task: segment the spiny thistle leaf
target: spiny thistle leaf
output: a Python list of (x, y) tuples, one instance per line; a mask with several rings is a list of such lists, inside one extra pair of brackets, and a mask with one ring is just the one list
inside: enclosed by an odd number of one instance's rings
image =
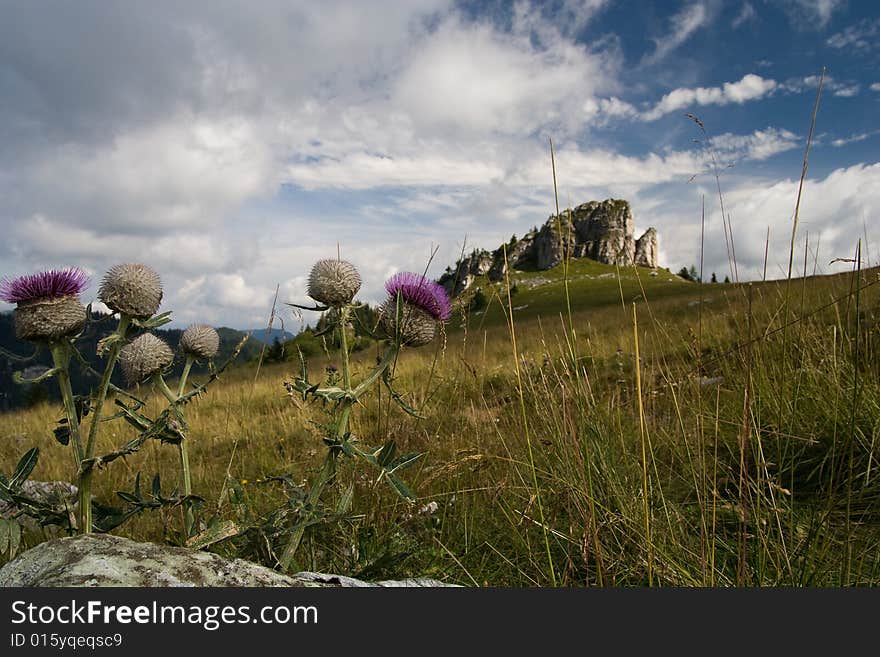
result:
[(59, 372), (58, 368), (50, 368), (35, 378), (29, 379), (31, 378), (25, 379), (21, 371), (15, 371), (13, 374), (13, 380), (16, 384), (21, 385), (36, 384), (46, 380), (54, 376)]
[(391, 440), (384, 445), (378, 453), (376, 457), (378, 464), (384, 468), (391, 463), (396, 452), (396, 444), (394, 440)]
[(392, 462), (389, 470), (393, 472), (394, 471), (401, 470), (410, 467), (425, 455), (422, 453), (408, 453), (399, 457)]
[(35, 447), (26, 452), (19, 461), (13, 474), (8, 484), (8, 488), (17, 488), (26, 480), (36, 466), (40, 452), (39, 448)]
[(404, 482), (392, 472), (384, 472), (385, 476), (394, 491), (401, 497), (406, 500), (411, 502), (415, 500), (415, 496)]

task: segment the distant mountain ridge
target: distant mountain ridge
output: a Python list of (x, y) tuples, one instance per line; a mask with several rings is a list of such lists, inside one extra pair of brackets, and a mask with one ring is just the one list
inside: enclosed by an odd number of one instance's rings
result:
[(573, 258), (589, 258), (601, 263), (625, 266), (636, 265), (653, 268), (658, 267), (658, 236), (655, 228), (650, 227), (636, 240), (634, 236), (634, 220), (628, 200), (607, 199), (603, 201), (591, 201), (549, 217), (539, 230), (536, 226), (520, 239), (514, 239), (491, 252), (479, 248), (447, 269), (438, 281), (453, 296), (457, 296), (469, 288), (477, 276), (487, 275), (492, 282), (502, 280), (508, 268), (547, 270), (561, 263), (567, 253)]
[(263, 343), (271, 346), (276, 339), (280, 342), (285, 342), (294, 338), (296, 334), (288, 330), (273, 328), (268, 331), (264, 328), (256, 328), (243, 331), (243, 333), (250, 333), (252, 339)]

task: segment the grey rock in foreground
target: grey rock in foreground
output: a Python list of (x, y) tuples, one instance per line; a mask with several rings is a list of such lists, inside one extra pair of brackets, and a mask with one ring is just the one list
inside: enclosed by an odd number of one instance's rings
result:
[(108, 534), (92, 534), (51, 540), (40, 544), (0, 568), (0, 587), (318, 587), (417, 586), (448, 586), (436, 580), (422, 579), (371, 583), (343, 576), (314, 573), (303, 573), (287, 576), (262, 566), (238, 559), (228, 560), (212, 553), (149, 543), (141, 543)]

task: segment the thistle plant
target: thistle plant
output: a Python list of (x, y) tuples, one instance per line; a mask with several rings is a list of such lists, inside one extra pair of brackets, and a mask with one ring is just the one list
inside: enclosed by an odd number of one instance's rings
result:
[[(81, 532), (108, 531), (142, 510), (179, 505), (183, 508), (185, 538), (189, 538), (196, 529), (192, 504), (198, 498), (193, 495), (182, 407), (207, 387), (237, 356), (248, 336), (240, 342), (227, 362), (216, 371), (211, 360), (218, 354), (220, 338), (214, 329), (198, 323), (185, 330), (179, 345), (186, 364), (176, 393), (170, 390), (162, 375), (174, 362), (174, 352), (165, 342), (148, 331), (171, 321), (169, 312), (157, 315), (163, 294), (160, 276), (151, 268), (138, 262), (112, 266), (103, 279), (97, 296), (119, 318), (115, 330), (98, 342), (98, 355), (105, 357), (104, 372), (96, 372), (77, 350), (75, 343), (91, 320), (91, 313), (77, 298), (89, 282), (85, 272), (76, 268), (46, 271), (0, 282), (0, 299), (17, 304), (14, 318), (17, 337), (50, 349), (54, 367), (29, 384), (54, 376), (58, 381), (66, 415), (54, 432), (60, 443), (72, 446), (78, 490), (78, 510), (75, 525)], [(139, 474), (132, 492), (116, 491), (129, 507), (96, 506), (101, 512), (98, 521), (92, 518), (91, 484), (94, 471), (118, 458), (133, 454), (151, 437), (178, 445), (181, 465), (180, 484), (181, 495), (163, 496), (158, 473), (153, 479), (151, 496), (141, 495)], [(12, 479), (0, 478), (0, 499), (45, 524), (58, 524), (61, 520), (57, 511), (28, 498), (19, 488), (39, 458), (36, 447), (23, 457)], [(141, 413), (144, 402), (110, 382), (118, 362), (129, 386), (151, 380), (170, 403), (168, 408), (153, 420)], [(138, 430), (138, 436), (108, 454), (95, 456), (97, 434), (102, 423), (120, 417)], [(100, 383), (88, 396), (75, 396), (72, 390), (69, 365), (73, 357), (91, 373), (100, 377)], [(211, 374), (207, 382), (186, 388), (192, 365), (199, 360), (211, 362)], [(105, 417), (104, 408), (108, 395), (115, 395), (116, 414)], [(86, 436), (84, 419), (90, 414), (92, 419)], [(73, 530), (74, 521), (60, 523)], [(4, 353), (15, 360), (28, 360)], [(119, 397), (125, 397), (134, 403), (123, 402)]]
[[(58, 381), (67, 420), (67, 440), (72, 446), (75, 463), (75, 474), (79, 478), (85, 456), (80, 429), (80, 416), (70, 382), (69, 366), (73, 350), (71, 339), (85, 327), (88, 313), (78, 296), (88, 284), (88, 275), (78, 267), (45, 271), (0, 282), (0, 298), (9, 303), (15, 303), (14, 320), (16, 335), (19, 339), (48, 346), (55, 366), (39, 378), (44, 379), (54, 375)], [(83, 490), (81, 486), (79, 505), (79, 525), (83, 528), (90, 499), (83, 497)]]
[(151, 268), (141, 263), (126, 263), (112, 266), (106, 274), (99, 289), (98, 297), (111, 311), (118, 312), (119, 318), (115, 332), (99, 343), (99, 355), (106, 355), (106, 362), (99, 386), (92, 399), (93, 413), (87, 441), (81, 462), (80, 494), (81, 532), (92, 533), (93, 526), (91, 502), (91, 485), (93, 469), (93, 460), (97, 435), (102, 418), (103, 406), (111, 384), (112, 374), (121, 350), (127, 341), (129, 328), (133, 325), (143, 328), (154, 328), (170, 321), (167, 314), (153, 318), (162, 301), (163, 291), (159, 275)]
[(328, 313), (329, 322), (325, 332), (337, 332), (341, 367), (341, 382), (335, 372), (325, 387), (309, 382), (307, 365), (301, 354), (301, 374), (291, 382), (284, 382), (290, 394), (299, 393), (305, 401), (311, 396), (332, 404), (324, 441), (327, 451), (323, 464), (314, 478), (304, 503), (302, 512), (293, 526), (286, 546), (279, 560), (282, 570), (290, 570), (307, 527), (319, 516), (318, 505), (325, 489), (335, 478), (340, 454), (363, 460), (379, 470), (379, 479), (387, 481), (396, 493), (410, 502), (415, 498), (398, 473), (418, 460), (422, 454), (410, 453), (398, 456), (395, 441), (391, 440), (376, 448), (365, 448), (350, 431), (351, 416), (354, 407), (371, 387), (380, 380), (388, 387), (392, 398), (408, 413), (418, 416), (392, 388), (390, 369), (404, 346), (419, 347), (432, 342), (439, 324), (448, 320), (451, 314), (451, 303), (443, 287), (418, 274), (401, 273), (388, 280), (384, 286), (389, 295), (380, 308), (380, 324), (388, 337), (388, 346), (384, 355), (370, 373), (356, 385), (352, 382), (347, 331), (353, 311), (359, 306), (353, 300), (361, 285), (361, 277), (352, 264), (342, 260), (319, 260), (312, 268), (308, 283), (308, 295), (319, 304), (312, 307), (287, 304), (302, 309)]
[(184, 331), (178, 346), (186, 359), (176, 394), (172, 391), (164, 380), (163, 371), (169, 367), (174, 357), (172, 350), (164, 341), (146, 332), (121, 350), (120, 360), (123, 371), (130, 384), (139, 383), (152, 378), (163, 395), (168, 401), (180, 434), (177, 443), (181, 467), (181, 480), (184, 537), (188, 539), (195, 533), (196, 525), (192, 503), (194, 499), (186, 433), (182, 406), (189, 398), (186, 394), (186, 386), (193, 363), (201, 360), (212, 361), (219, 349), (219, 335), (212, 327), (202, 324), (193, 324)]

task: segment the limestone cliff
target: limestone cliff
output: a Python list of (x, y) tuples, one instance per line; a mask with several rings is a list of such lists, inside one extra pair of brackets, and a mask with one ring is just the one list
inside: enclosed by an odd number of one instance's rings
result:
[(651, 226), (638, 240), (634, 239), (634, 220), (628, 201), (616, 199), (601, 201), (591, 201), (561, 213), (559, 217), (551, 215), (540, 229), (534, 229), (518, 240), (514, 240), (490, 253), (484, 250), (475, 250), (446, 271), (438, 281), (455, 297), (469, 288), (476, 276), (487, 274), (491, 281), (500, 281), (506, 274), (504, 252), (506, 247), (507, 265), (516, 268), (533, 267), (539, 270), (549, 269), (561, 263), (566, 253), (575, 258), (586, 257), (605, 264), (634, 265), (656, 268), (658, 255), (657, 231)]

